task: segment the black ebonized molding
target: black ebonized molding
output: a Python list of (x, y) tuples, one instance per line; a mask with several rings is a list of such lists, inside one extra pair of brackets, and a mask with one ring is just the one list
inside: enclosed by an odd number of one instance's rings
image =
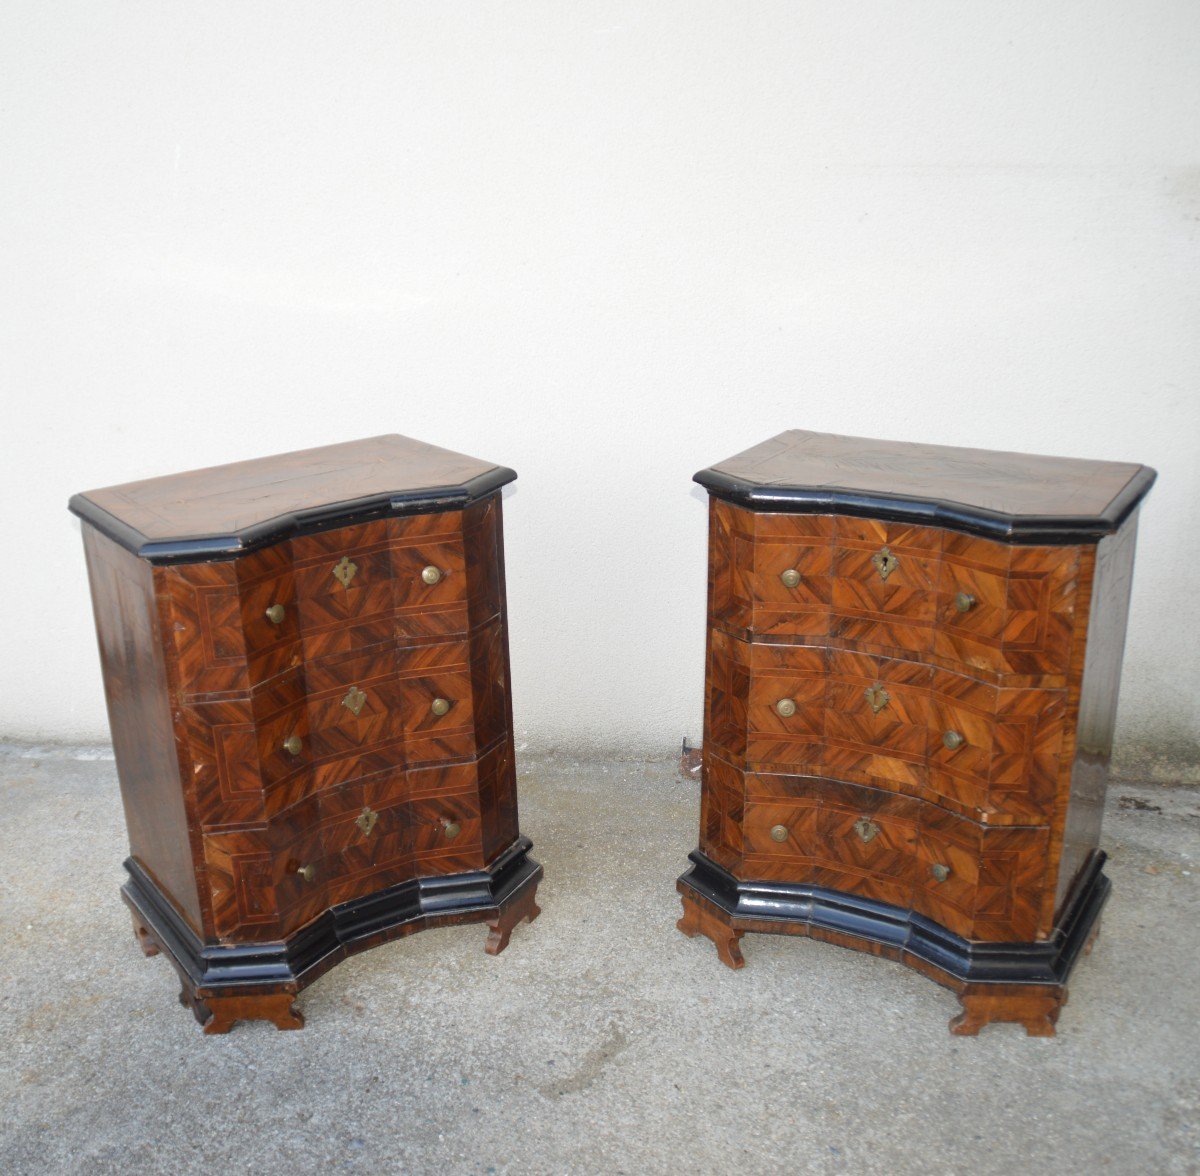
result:
[(259, 944), (205, 944), (181, 917), (134, 858), (124, 862), (130, 877), (122, 888), (123, 899), (139, 913), (155, 939), (181, 969), (195, 990), (215, 994), (228, 989), (300, 989), (337, 961), (412, 921), (476, 914), (481, 919), (505, 903), (520, 889), (542, 877), (542, 866), (527, 855), (533, 843), (521, 836), (485, 870), (412, 880), (329, 909), (284, 941)]
[(949, 529), (1011, 544), (1034, 545), (1069, 545), (1085, 542), (1094, 542), (1116, 531), (1137, 507), (1156, 480), (1156, 471), (1143, 465), (1101, 514), (1090, 516), (1020, 516), (947, 501), (879, 492), (867, 493), (839, 487), (770, 486), (737, 479), (713, 467), (701, 471), (693, 477), (715, 497), (751, 510), (787, 513), (839, 514)]
[(497, 466), (463, 483), (452, 486), (370, 496), (282, 515), (229, 534), (152, 541), (81, 494), (74, 495), (68, 502), (69, 510), (125, 549), (155, 565), (220, 561), (232, 559), (282, 540), (385, 517), (461, 510), (515, 480), (518, 474), (508, 467)]
[(1107, 855), (1097, 850), (1087, 864), (1053, 934), (1045, 941), (1029, 943), (972, 942), (958, 936), (924, 916), (893, 905), (815, 886), (761, 881), (740, 881), (697, 850), (688, 856), (693, 865), (678, 881), (735, 918), (798, 924), (838, 932), (891, 947), (941, 969), (955, 979), (970, 983), (1064, 985), (1112, 888), (1102, 869)]

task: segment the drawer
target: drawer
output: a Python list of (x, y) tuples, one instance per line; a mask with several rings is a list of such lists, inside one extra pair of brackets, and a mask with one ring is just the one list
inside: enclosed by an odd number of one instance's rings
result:
[(923, 664), (834, 650), (828, 656), (829, 674), (826, 698), (824, 765), (826, 774), (842, 780), (919, 795), (925, 784), (929, 717), (929, 688), (932, 671)]
[(1049, 823), (1055, 810), (1060, 774), (1066, 769), (1062, 761), (1067, 699), (1065, 690), (1000, 689), (937, 670), (932, 691), (928, 787), (930, 800), (962, 810), (989, 825), (1039, 825)]
[(484, 865), (481, 840), (481, 827), (478, 795), (472, 791), (455, 794), (433, 796), (412, 800), (409, 807), (416, 876), (440, 875), (482, 869)]
[(747, 774), (741, 878), (808, 884), (848, 892), (917, 911), (967, 939), (1033, 942), (1037, 934), (1050, 831), (1046, 827), (990, 828), (925, 801), (827, 779), (761, 774)]
[(265, 825), (204, 835), (201, 842), (216, 935), (223, 939), (273, 940), (281, 938), (319, 913), (325, 905), (325, 890), (320, 864), (323, 853), (316, 798), (308, 796)]
[(394, 595), (387, 521), (335, 530), (293, 541), (298, 614), (305, 658), (311, 661), (331, 654), (361, 651), (389, 641), (393, 634)]
[(393, 519), (391, 553), (395, 608), (395, 633), (401, 639), (441, 637), (465, 634), (469, 628), (468, 603), (468, 582), (464, 544), (462, 511)]
[[(829, 782), (793, 780), (793, 795), (785, 800), (751, 800), (746, 803), (744, 833), (744, 871), (749, 877), (796, 881), (852, 893), (907, 908), (917, 869), (917, 847), (921, 802), (877, 790), (833, 785)], [(762, 787), (748, 780), (748, 788), (761, 792)]]
[(397, 687), (407, 763), (413, 767), (450, 760), (472, 758), (476, 753), (475, 728), (470, 647), (466, 640), (413, 646), (396, 651)]
[(1015, 942), (1033, 941), (1037, 938), (1050, 832), (1046, 827), (987, 828), (928, 804), (924, 805), (919, 842), (917, 879), (912, 902), (912, 908), (967, 939)]
[(733, 557), (744, 592), (751, 603), (750, 630), (756, 635), (777, 635), (821, 640), (830, 634), (833, 552), (833, 517), (826, 515), (759, 514), (750, 516), (754, 536), (735, 535)]
[(859, 648), (922, 655), (931, 649), (936, 611), (936, 590), (942, 531), (935, 529), (837, 515), (834, 532), (831, 629), (833, 637)]
[(827, 652), (823, 649), (798, 646), (757, 643), (740, 643), (739, 653), (749, 660), (749, 690), (746, 711), (746, 759), (750, 764), (782, 767), (796, 771), (815, 771), (820, 766), (825, 720), (826, 671)]
[(412, 877), (412, 843), (406, 775), (402, 769), (377, 774), (359, 781), (324, 790), (319, 799), (328, 886), (329, 905), (336, 905), (399, 883)]
[[(395, 672), (395, 652), (389, 645), (368, 653), (321, 661), (305, 668), (308, 687), (308, 719), (317, 786), (322, 787), (349, 779), (345, 772), (355, 759), (368, 753), (391, 749), (393, 763), (403, 740), (405, 698)], [(333, 759), (344, 760), (335, 780), (325, 770)], [(370, 771), (390, 766), (385, 762)]]
[(937, 621), (932, 652), (940, 665), (1005, 676), (1065, 675), (1069, 665), (1080, 564), (1080, 548), (1011, 547), (946, 531), (936, 591)]
[(181, 707), (182, 729), (191, 763), (193, 812), (203, 829), (262, 822), (310, 791), (307, 721), (303, 677), (293, 672), (277, 677), (247, 698), (192, 703)]
[(282, 812), (270, 822), (270, 832), (273, 854), (273, 879), (280, 912), (280, 928), (285, 935), (308, 922), (327, 907), (327, 873), (324, 866), (324, 846), (319, 816), (319, 802), (317, 796), (311, 794)]
[(156, 569), (160, 589), (163, 628), (170, 640), (180, 692), (186, 697), (245, 693), (301, 662), (299, 631), (292, 578), (285, 548), (268, 548), (233, 561)]

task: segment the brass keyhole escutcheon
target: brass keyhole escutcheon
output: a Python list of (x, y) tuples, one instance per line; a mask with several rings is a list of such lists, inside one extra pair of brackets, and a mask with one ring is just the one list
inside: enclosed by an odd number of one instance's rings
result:
[(444, 698), (437, 697), (431, 702), (430, 709), (435, 716), (441, 717), (447, 714), (451, 707), (450, 701)]
[(302, 741), (300, 737), (293, 734), (283, 741), (283, 749), (289, 754), (293, 756), (298, 756), (302, 749)]
[(788, 831), (785, 825), (776, 825), (771, 828), (769, 836), (774, 840), (781, 843), (786, 841), (788, 837)]
[(797, 707), (795, 701), (790, 698), (782, 698), (777, 701), (774, 708), (781, 717), (787, 718), (792, 716), (796, 713)]
[(461, 832), (461, 824), (456, 821), (443, 820), (444, 833), (447, 839), (455, 839)]
[(976, 598), (971, 594), (959, 591), (954, 598), (954, 603), (956, 610), (960, 613), (967, 613), (976, 603)]
[(930, 868), (931, 876), (939, 883), (944, 882), (949, 878), (951, 871), (949, 867), (940, 863), (935, 863)]
[(273, 604), (264, 611), (267, 618), (272, 624), (279, 625), (284, 621), (286, 614), (284, 606), (277, 604)]
[(435, 566), (431, 565), (425, 567), (421, 573), (421, 579), (427, 585), (432, 586), (437, 584), (441, 581), (443, 574), (441, 570)]
[(364, 808), (362, 812), (356, 820), (357, 827), (361, 830), (364, 835), (369, 837), (373, 830), (378, 819), (378, 814), (368, 806)]
[(889, 577), (898, 567), (899, 559), (890, 551), (889, 547), (885, 546), (871, 557), (871, 561), (882, 580), (886, 582)]
[(790, 589), (796, 588), (801, 583), (801, 574), (795, 569), (790, 568), (780, 573), (780, 579), (784, 586)]
[(890, 696), (880, 682), (864, 690), (864, 695), (872, 709), (873, 713), (877, 714), (889, 705)]
[(315, 867), (311, 864), (297, 866), (296, 873), (306, 882), (311, 882), (315, 879), (316, 871)]
[(945, 747), (952, 751), (959, 750), (966, 742), (965, 738), (960, 732), (953, 730), (947, 730), (943, 735), (942, 740)]
[(342, 701), (342, 705), (349, 709), (355, 717), (359, 716), (367, 700), (367, 694), (356, 686), (352, 686)]
[(868, 818), (864, 816), (859, 818), (854, 824), (853, 828), (855, 832), (865, 845), (874, 839), (880, 832), (879, 826)]
[(348, 588), (358, 569), (357, 565), (347, 556), (343, 556), (331, 573), (341, 583), (344, 588)]

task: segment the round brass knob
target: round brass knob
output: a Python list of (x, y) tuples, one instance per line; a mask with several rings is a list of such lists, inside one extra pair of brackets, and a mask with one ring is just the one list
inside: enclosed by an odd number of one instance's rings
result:
[(299, 755), (302, 749), (302, 739), (297, 735), (293, 734), (283, 741), (283, 749), (291, 755), (295, 756)]
[(951, 871), (949, 867), (940, 863), (936, 863), (930, 866), (930, 873), (936, 881), (940, 883), (945, 881), (949, 878)]
[(790, 589), (795, 588), (801, 583), (801, 575), (796, 569), (787, 569), (780, 574), (780, 579), (784, 586)]
[(314, 880), (316, 873), (315, 867), (310, 864), (297, 866), (296, 873), (302, 877), (305, 882), (311, 882)]
[(770, 831), (770, 837), (777, 842), (783, 842), (787, 840), (788, 836), (788, 831), (786, 826), (782, 825), (774, 825)]
[(786, 718), (794, 715), (797, 709), (795, 701), (790, 698), (782, 698), (776, 702), (774, 708), (779, 715)]
[(442, 571), (435, 566), (430, 565), (424, 568), (421, 573), (421, 577), (424, 583), (431, 586), (439, 583), (443, 576)]
[(432, 700), (430, 709), (434, 715), (440, 717), (445, 715), (450, 710), (451, 704), (449, 700), (439, 697)]
[(265, 615), (270, 622), (276, 625), (282, 624), (286, 614), (284, 606), (280, 604), (274, 604), (265, 610)]
[(963, 592), (958, 592), (954, 598), (955, 607), (959, 613), (966, 613), (975, 605), (976, 599), (973, 595)]
[(447, 839), (455, 839), (461, 832), (461, 826), (459, 822), (455, 821), (443, 821), (445, 835)]
[(962, 747), (966, 742), (965, 738), (960, 732), (953, 730), (946, 730), (943, 735), (942, 740), (945, 747), (952, 751), (956, 750)]

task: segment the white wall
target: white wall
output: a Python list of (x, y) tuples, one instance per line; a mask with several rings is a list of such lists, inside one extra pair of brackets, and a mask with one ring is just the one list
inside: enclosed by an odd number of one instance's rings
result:
[(64, 510), (73, 490), (393, 430), (514, 466), (522, 476), (506, 510), (517, 725), (533, 747), (591, 744), (663, 752), (700, 727), (706, 515), (691, 473), (787, 427), (1146, 462), (1162, 473), (1145, 513), (1120, 721), (1124, 740), (1183, 750), (1200, 735), (1197, 449), (1200, 445), (1200, 7), (1193, 2), (842, 3), (28, 3), (0, 6), (0, 140), (4, 563), (0, 576), (0, 732), (14, 736), (103, 738), (106, 727), (77, 523)]

